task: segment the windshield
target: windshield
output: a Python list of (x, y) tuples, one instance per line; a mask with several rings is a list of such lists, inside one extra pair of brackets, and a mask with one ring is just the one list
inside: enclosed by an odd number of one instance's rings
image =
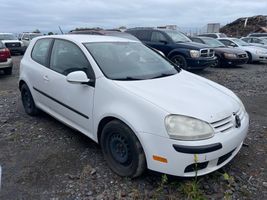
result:
[(16, 40), (16, 37), (12, 34), (0, 34), (0, 40)]
[(30, 34), (29, 37), (29, 39), (32, 39), (39, 36), (42, 36), (42, 34)]
[(100, 43), (88, 43), (84, 44), (95, 60), (98, 64), (100, 68), (107, 78), (117, 80), (141, 80), (157, 78), (168, 76), (176, 74), (180, 70), (174, 66), (162, 57), (152, 50), (140, 43), (134, 42), (102, 42)]
[(252, 46), (250, 44), (240, 39), (235, 38), (231, 40), (234, 42), (239, 46)]
[(177, 43), (190, 42), (192, 41), (186, 36), (182, 33), (177, 31), (171, 30), (165, 30), (163, 31), (169, 35), (167, 36), (170, 36), (173, 41), (173, 42)]
[(216, 39), (210, 38), (201, 38), (204, 42), (206, 44), (211, 47), (225, 47), (225, 45), (221, 42)]
[(267, 45), (267, 38), (259, 38), (261, 39), (261, 43), (264, 43), (262, 44)]

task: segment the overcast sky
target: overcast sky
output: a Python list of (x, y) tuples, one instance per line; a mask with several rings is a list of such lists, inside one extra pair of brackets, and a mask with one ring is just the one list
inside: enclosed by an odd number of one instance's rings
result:
[(209, 23), (218, 22), (222, 24), (228, 23), (240, 17), (258, 15), (260, 14), (267, 15), (267, 0), (201, 0), (203, 1), (195, 0), (0, 0), (0, 32), (12, 32), (17, 33), (25, 31), (32, 31), (38, 28), (41, 32), (54, 31), (58, 31), (59, 24), (65, 32), (78, 27), (98, 27), (111, 28), (121, 26), (131, 27), (140, 26), (156, 26), (170, 24), (174, 24), (183, 27), (202, 27)]

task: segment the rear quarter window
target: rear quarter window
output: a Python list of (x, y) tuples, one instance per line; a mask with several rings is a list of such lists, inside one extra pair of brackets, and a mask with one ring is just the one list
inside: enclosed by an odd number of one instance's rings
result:
[(151, 31), (141, 30), (143, 31), (136, 31), (136, 36), (139, 40), (144, 41), (150, 41), (151, 39)]
[(34, 61), (44, 66), (48, 66), (48, 57), (51, 44), (53, 39), (49, 38), (50, 39), (39, 39), (35, 44), (33, 48), (31, 56)]

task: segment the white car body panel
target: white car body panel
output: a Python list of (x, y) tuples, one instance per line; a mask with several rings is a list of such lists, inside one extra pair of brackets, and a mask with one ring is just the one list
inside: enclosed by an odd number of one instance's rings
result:
[[(229, 162), (238, 152), (246, 136), (248, 130), (249, 118), (246, 112), (242, 107), (242, 103), (234, 93), (227, 89), (213, 82), (182, 70), (181, 72), (175, 75), (167, 77), (155, 79), (139, 81), (119, 81), (111, 80), (105, 77), (95, 61), (84, 46), (83, 42), (101, 42), (105, 41), (122, 42), (133, 42), (133, 41), (116, 37), (100, 36), (62, 35), (64, 36), (49, 36), (40, 38), (57, 38), (69, 40), (77, 44), (84, 53), (89, 61), (94, 71), (96, 80), (95, 87), (79, 84), (75, 84), (67, 82), (66, 77), (43, 66), (37, 63), (30, 58), (31, 50), (37, 39), (35, 37), (30, 44), (21, 62), (20, 75), (20, 81), (24, 81), (30, 89), (37, 107), (38, 107), (69, 126), (85, 134), (95, 141), (99, 143), (97, 134), (99, 123), (106, 117), (113, 117), (122, 121), (130, 127), (136, 135), (140, 142), (144, 150), (148, 168), (160, 172), (180, 176), (195, 176), (193, 172), (184, 172), (185, 168), (194, 162), (194, 155), (190, 154), (177, 152), (173, 147), (174, 144), (180, 145), (197, 146), (207, 145), (215, 143), (221, 143), (223, 148), (214, 152), (199, 154), (198, 156), (199, 162), (205, 162), (209, 161), (207, 168), (200, 170), (198, 174), (203, 175), (211, 172), (221, 167)], [(234, 123), (233, 111), (242, 113), (241, 124), (240, 128), (232, 128), (225, 132), (215, 131), (215, 135), (211, 138), (203, 140), (193, 141), (185, 141), (170, 139), (165, 127), (164, 119), (170, 114), (175, 114), (188, 116), (202, 120), (211, 124), (227, 117), (231, 118), (231, 123)], [(39, 90), (48, 94), (53, 98), (75, 109), (88, 117), (88, 119), (60, 105), (56, 102), (38, 92), (34, 88)], [(218, 158), (230, 152), (233, 151), (232, 155), (220, 165), (216, 165)], [(153, 160), (153, 155), (159, 155), (167, 158), (168, 163), (163, 163)]]

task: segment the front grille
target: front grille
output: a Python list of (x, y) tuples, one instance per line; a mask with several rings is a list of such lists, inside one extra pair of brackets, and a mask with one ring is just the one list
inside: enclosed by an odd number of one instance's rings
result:
[(215, 131), (215, 133), (221, 132), (225, 132), (233, 128), (234, 126), (233, 116), (231, 116), (233, 115), (229, 116), (218, 121), (211, 123), (211, 124), (213, 127)]
[(6, 47), (8, 48), (17, 47), (21, 47), (21, 43), (17, 42), (13, 42), (11, 43), (10, 41), (9, 43), (5, 43)]
[(247, 58), (247, 54), (238, 54), (238, 58)]
[(222, 119), (211, 123), (211, 124), (215, 131), (215, 133), (224, 132), (226, 132), (230, 130), (235, 127), (235, 115), (238, 115), (241, 121), (242, 121), (245, 115), (245, 114), (244, 110), (240, 107), (238, 111), (234, 112), (233, 113), (233, 114)]
[(200, 52), (201, 57), (214, 57), (215, 52), (214, 51), (213, 49), (201, 49)]

